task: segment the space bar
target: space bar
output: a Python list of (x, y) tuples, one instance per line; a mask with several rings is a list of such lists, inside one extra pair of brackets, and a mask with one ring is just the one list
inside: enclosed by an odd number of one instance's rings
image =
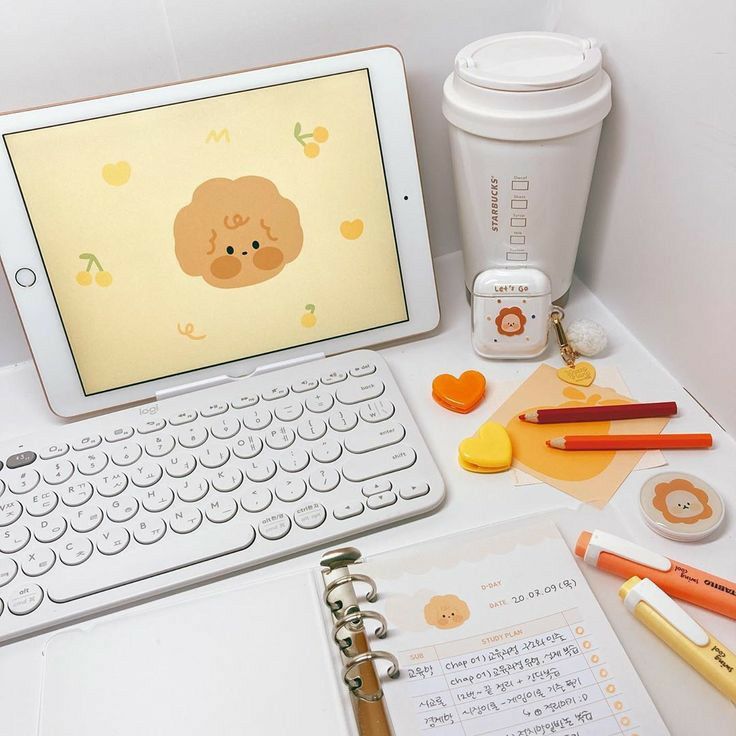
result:
[(169, 529), (161, 540), (151, 545), (141, 545), (131, 539), (128, 548), (117, 555), (109, 557), (96, 552), (85, 562), (78, 566), (67, 567), (59, 563), (55, 578), (48, 583), (47, 596), (56, 603), (65, 603), (191, 565), (249, 547), (255, 539), (255, 532), (250, 524), (239, 524), (234, 520), (210, 530), (195, 531), (187, 535), (179, 535)]

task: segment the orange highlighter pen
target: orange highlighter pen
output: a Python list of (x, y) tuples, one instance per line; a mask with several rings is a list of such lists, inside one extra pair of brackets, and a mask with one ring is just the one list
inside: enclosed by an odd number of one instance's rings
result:
[(736, 582), (724, 579), (650, 551), (629, 541), (606, 532), (596, 530), (592, 532), (583, 531), (577, 540), (575, 553), (589, 564), (622, 578), (636, 576), (649, 579), (671, 596), (731, 618), (736, 620)]

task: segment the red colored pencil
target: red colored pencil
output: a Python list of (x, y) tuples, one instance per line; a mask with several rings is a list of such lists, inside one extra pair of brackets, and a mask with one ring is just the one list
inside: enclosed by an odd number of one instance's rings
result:
[(547, 440), (546, 444), (552, 448), (563, 450), (641, 450), (664, 449), (695, 449), (712, 447), (713, 441), (712, 434), (656, 434), (652, 435), (642, 434), (640, 435), (571, 435)]
[(550, 408), (542, 408), (519, 415), (519, 419), (526, 422), (543, 424), (573, 422), (617, 420), (674, 416), (677, 412), (677, 404), (673, 401), (666, 402), (637, 403), (614, 405)]

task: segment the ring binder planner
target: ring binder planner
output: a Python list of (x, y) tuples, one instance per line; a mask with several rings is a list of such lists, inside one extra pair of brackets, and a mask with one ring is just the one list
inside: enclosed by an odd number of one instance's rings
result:
[[(342, 678), (350, 692), (357, 725), (361, 736), (394, 736), (383, 698), (383, 692), (374, 663), (377, 659), (389, 661), (387, 675), (393, 679), (399, 677), (399, 663), (394, 655), (385, 651), (371, 651), (366, 635), (364, 621), (368, 619), (378, 620), (379, 624), (374, 633), (379, 638), (384, 638), (388, 632), (385, 618), (379, 613), (361, 610), (353, 583), (362, 582), (370, 588), (364, 596), (367, 602), (377, 601), (377, 590), (374, 580), (368, 576), (349, 572), (348, 566), (360, 562), (361, 552), (352, 546), (329, 551), (321, 557), (322, 575), (325, 586), (323, 600), (330, 610), (335, 621), (331, 635), (340, 649), (343, 662)], [(342, 630), (349, 632), (349, 636), (338, 638)]]

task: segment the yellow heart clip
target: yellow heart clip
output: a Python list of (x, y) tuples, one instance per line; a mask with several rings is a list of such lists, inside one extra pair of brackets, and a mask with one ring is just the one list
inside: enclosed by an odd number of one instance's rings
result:
[(462, 468), (471, 472), (482, 473), (494, 473), (506, 470), (511, 466), (512, 458), (512, 448), (510, 438), (504, 426), (492, 421), (488, 421), (481, 426), (473, 437), (463, 439), (459, 446), (458, 462)]

